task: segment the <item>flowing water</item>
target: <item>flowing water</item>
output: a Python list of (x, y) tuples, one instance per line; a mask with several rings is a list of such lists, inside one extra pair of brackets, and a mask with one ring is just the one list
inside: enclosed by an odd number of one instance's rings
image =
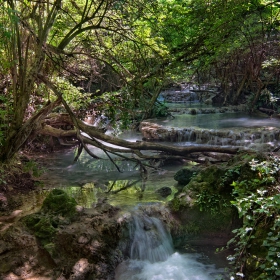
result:
[(196, 127), (210, 129), (225, 129), (238, 128), (242, 129), (245, 128), (268, 127), (273, 127), (280, 128), (280, 119), (276, 118), (270, 118), (265, 116), (261, 116), (256, 114), (249, 115), (245, 113), (240, 112), (238, 113), (226, 113), (204, 114), (198, 114), (194, 115), (188, 114), (182, 114), (174, 115), (174, 118), (168, 117), (170, 118), (163, 119), (151, 120), (155, 123), (160, 124), (166, 126), (178, 127), (179, 128)]
[(205, 145), (228, 146), (234, 146), (252, 149), (262, 151), (272, 151), (280, 146), (280, 118), (270, 118), (265, 116), (251, 115), (240, 113), (231, 113), (199, 114), (195, 115), (187, 114), (178, 114), (173, 117), (163, 118), (154, 120), (150, 120), (150, 122), (163, 126), (165, 129), (158, 129), (149, 127), (149, 120), (141, 126), (144, 131), (145, 138), (150, 139), (155, 141), (159, 139), (171, 142), (175, 145), (187, 146), (190, 145)]
[[(114, 158), (122, 172), (118, 172), (114, 164), (107, 159), (96, 160), (83, 153), (77, 162), (73, 164), (74, 150), (69, 150), (62, 153), (54, 154), (44, 160), (49, 168), (45, 175), (45, 189), (52, 188), (62, 188), (77, 200), (80, 205), (89, 208), (93, 206), (99, 198), (105, 196), (110, 204), (120, 207), (124, 211), (132, 212), (133, 218), (130, 229), (131, 246), (129, 259), (119, 265), (116, 271), (116, 280), (200, 280), (229, 279), (225, 271), (226, 261), (209, 258), (205, 253), (187, 253), (174, 251), (171, 236), (159, 219), (135, 212), (135, 205), (142, 204), (164, 203), (172, 199), (177, 190), (176, 182), (173, 178), (176, 171), (180, 169), (181, 163), (171, 163), (144, 178), (139, 171), (139, 167), (132, 163)], [(157, 120), (157, 122), (168, 126), (185, 127), (194, 125), (202, 128), (231, 129), (235, 126), (241, 127), (268, 126), (278, 127), (278, 120), (274, 120), (251, 117), (238, 114), (215, 114), (211, 115), (179, 115), (174, 119)], [(121, 136), (131, 141), (141, 140), (141, 134), (128, 132)], [(163, 186), (171, 188), (171, 194), (166, 197), (161, 196), (155, 191)], [(91, 147), (93, 153), (105, 158), (100, 150)]]
[(130, 259), (122, 263), (117, 267), (115, 277), (116, 280), (121, 280), (125, 279), (134, 280), (209, 280), (228, 279), (223, 268), (217, 268), (213, 263), (209, 262), (209, 259), (202, 254), (195, 253), (183, 254), (174, 251), (172, 241), (170, 234), (159, 219), (136, 212), (133, 216), (133, 220), (130, 227), (131, 248), (130, 249)]
[[(172, 241), (170, 234), (159, 219), (142, 214), (134, 207), (137, 205), (149, 205), (162, 204), (172, 199), (174, 195), (177, 191), (176, 187), (176, 182), (173, 178), (176, 171), (180, 169), (181, 164), (177, 163), (168, 165), (154, 173), (149, 174), (148, 178), (143, 178), (137, 169), (134, 164), (126, 162), (119, 163), (123, 172), (119, 173), (111, 163), (107, 160), (94, 160), (84, 153), (78, 161), (73, 164), (74, 152), (72, 149), (45, 159), (45, 164), (49, 162), (50, 171), (45, 174), (45, 189), (56, 187), (63, 189), (70, 195), (75, 198), (78, 203), (87, 208), (93, 207), (100, 197), (106, 196), (110, 204), (121, 207), (122, 211), (129, 211), (133, 217), (130, 227), (130, 238), (131, 242), (130, 255), (130, 259), (120, 264), (116, 271), (116, 280), (192, 280), (196, 279), (203, 280), (226, 279), (224, 272), (226, 261), (224, 257), (216, 259), (209, 258), (203, 253), (181, 253), (174, 251)], [(166, 197), (161, 196), (155, 191), (162, 187), (171, 187), (172, 193)], [(102, 156), (101, 152), (92, 147), (92, 151)], [(220, 263), (218, 267), (213, 263)], [(212, 252), (216, 249), (212, 247)]]

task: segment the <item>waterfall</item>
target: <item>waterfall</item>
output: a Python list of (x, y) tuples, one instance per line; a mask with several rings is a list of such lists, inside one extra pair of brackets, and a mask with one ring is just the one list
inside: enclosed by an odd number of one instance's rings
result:
[(200, 253), (189, 253), (182, 254), (174, 252), (172, 239), (170, 234), (159, 218), (149, 216), (143, 211), (136, 210), (133, 214), (129, 226), (130, 251), (128, 260), (122, 262), (116, 269), (115, 274), (115, 280), (174, 280), (222, 280), (229, 279), (223, 268), (216, 268), (214, 264), (209, 263)]
[(145, 214), (135, 214), (133, 217), (133, 221), (130, 226), (130, 237), (132, 241), (130, 252), (130, 258), (133, 259), (143, 260), (147, 260), (153, 263), (161, 261), (165, 261), (173, 252), (173, 246), (172, 239), (170, 233), (166, 229), (163, 224), (160, 220), (154, 217), (150, 217)]

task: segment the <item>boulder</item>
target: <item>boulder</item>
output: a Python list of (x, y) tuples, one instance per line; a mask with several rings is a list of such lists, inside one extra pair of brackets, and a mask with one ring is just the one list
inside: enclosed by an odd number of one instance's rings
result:
[(174, 179), (181, 185), (186, 185), (191, 181), (192, 177), (196, 174), (196, 170), (195, 170), (192, 168), (186, 167), (180, 170), (174, 175)]
[(172, 192), (171, 188), (169, 187), (163, 187), (161, 188), (156, 190), (156, 193), (160, 194), (161, 196), (165, 198), (165, 197), (169, 196)]

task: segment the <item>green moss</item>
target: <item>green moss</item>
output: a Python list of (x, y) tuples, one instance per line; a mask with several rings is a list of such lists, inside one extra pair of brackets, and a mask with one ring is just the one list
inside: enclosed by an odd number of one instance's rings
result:
[(42, 239), (49, 239), (53, 236), (56, 231), (56, 229), (52, 226), (51, 221), (49, 217), (42, 217), (39, 222), (35, 225), (34, 225), (33, 229), (35, 233), (35, 236)]
[(195, 221), (191, 221), (193, 222), (190, 222), (183, 226), (182, 229), (185, 233), (191, 235), (195, 235), (199, 234), (200, 231), (201, 233), (201, 226), (199, 226), (199, 224)]
[(76, 205), (77, 205), (76, 201), (63, 191), (58, 189), (53, 189), (50, 193), (46, 198), (43, 203), (41, 210), (41, 211), (45, 213), (60, 214), (64, 216), (71, 216), (76, 213)]
[(182, 205), (182, 200), (177, 197), (176, 197), (169, 202), (169, 206), (171, 210), (176, 212), (180, 210), (184, 205)]
[(185, 167), (177, 172), (174, 176), (174, 178), (178, 183), (182, 185), (186, 185), (191, 181), (192, 177), (196, 174), (196, 170), (193, 168)]
[(53, 258), (55, 258), (57, 254), (56, 248), (54, 243), (48, 243), (44, 245), (44, 247)]
[(32, 214), (28, 216), (27, 216), (22, 219), (23, 221), (27, 226), (27, 227), (32, 229), (40, 220), (41, 218), (39, 214)]
[(192, 179), (187, 186), (185, 186), (184, 190), (188, 189), (199, 193), (203, 191), (207, 191), (209, 193), (218, 193), (222, 185), (221, 184), (222, 177), (223, 177), (226, 171), (223, 168), (219, 167), (213, 165), (204, 169), (203, 169), (194, 177)]
[(48, 243), (56, 233), (56, 229), (53, 225), (52, 220), (52, 218), (47, 216), (43, 216), (37, 213), (38, 214), (33, 214), (23, 218), (23, 221), (29, 229), (33, 232), (35, 236), (41, 240), (43, 244), (47, 242)]
[(29, 229), (33, 232), (36, 237), (40, 239), (43, 244), (48, 244), (56, 233), (56, 229), (59, 225), (69, 221), (73, 217), (76, 212), (76, 206), (77, 204), (75, 200), (69, 196), (62, 190), (54, 189), (49, 194), (44, 201), (41, 209), (39, 213), (34, 214), (24, 217), (23, 221)]

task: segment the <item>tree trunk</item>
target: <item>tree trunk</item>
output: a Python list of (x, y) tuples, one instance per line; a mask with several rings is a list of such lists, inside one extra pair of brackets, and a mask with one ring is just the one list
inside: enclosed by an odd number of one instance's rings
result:
[(55, 101), (47, 104), (34, 115), (23, 124), (16, 134), (12, 132), (8, 136), (0, 153), (0, 161), (5, 162), (7, 162), (13, 158), (15, 154), (16, 154), (26, 141), (32, 132), (32, 131), (36, 130), (41, 123), (41, 122), (52, 110), (54, 108), (60, 104), (61, 102), (61, 98), (59, 98)]

